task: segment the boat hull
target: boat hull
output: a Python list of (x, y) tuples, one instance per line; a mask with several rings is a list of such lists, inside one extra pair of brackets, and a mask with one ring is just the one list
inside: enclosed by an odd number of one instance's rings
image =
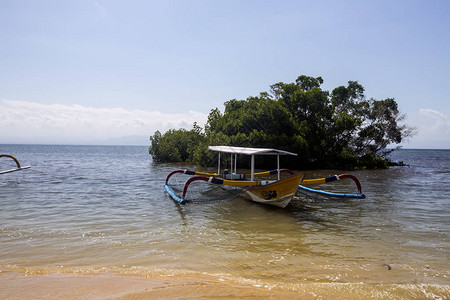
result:
[(271, 205), (283, 208), (286, 207), (293, 198), (297, 190), (298, 186), (303, 178), (304, 174), (297, 174), (266, 185), (261, 185), (253, 187), (249, 189), (244, 193), (244, 197), (248, 199), (259, 203)]

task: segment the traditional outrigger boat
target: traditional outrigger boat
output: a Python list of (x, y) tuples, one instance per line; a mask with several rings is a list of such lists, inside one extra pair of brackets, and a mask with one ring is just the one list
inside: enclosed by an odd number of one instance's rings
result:
[[(176, 201), (182, 204), (190, 202), (186, 197), (189, 186), (196, 181), (202, 181), (217, 185), (240, 188), (244, 197), (257, 202), (282, 207), (287, 206), (294, 196), (297, 190), (299, 184), (303, 178), (304, 174), (302, 173), (294, 175), (292, 171), (285, 169), (280, 169), (280, 156), (285, 155), (291, 155), (296, 156), (297, 154), (281, 150), (262, 148), (250, 148), (227, 146), (208, 146), (209, 150), (216, 151), (219, 153), (218, 160), (218, 169), (217, 173), (209, 173), (186, 170), (175, 170), (168, 175), (164, 186), (170, 196)], [(277, 170), (255, 173), (255, 155), (272, 155), (277, 157)], [(170, 178), (178, 173), (194, 176), (185, 182), (181, 195), (177, 195), (169, 183)], [(251, 170), (250, 174), (237, 174), (237, 155), (251, 155)], [(231, 155), (231, 173), (227, 170), (221, 173), (220, 166), (220, 158), (221, 153), (227, 153)], [(277, 180), (255, 180), (259, 177), (274, 175), (277, 174)], [(281, 172), (287, 172), (292, 175), (285, 178), (281, 178)]]
[(4, 174), (9, 173), (26, 169), (30, 168), (30, 166), (24, 166), (22, 167), (19, 162), (17, 158), (11, 155), (7, 154), (0, 154), (0, 158), (5, 157), (11, 158), (15, 163), (17, 167), (16, 168), (2, 171), (0, 171), (0, 174)]
[[(345, 174), (332, 176), (327, 178), (321, 178), (309, 180), (303, 180), (304, 174), (302, 173), (295, 174), (290, 169), (280, 169), (280, 156), (288, 155), (297, 156), (297, 154), (282, 150), (263, 148), (251, 148), (227, 146), (209, 146), (207, 149), (218, 152), (218, 168), (217, 173), (202, 172), (187, 170), (175, 170), (168, 174), (164, 186), (169, 195), (176, 201), (181, 204), (196, 201), (196, 199), (187, 199), (188, 188), (195, 182), (204, 182), (224, 188), (229, 188), (240, 191), (232, 198), (242, 194), (245, 198), (257, 202), (285, 208), (293, 198), (299, 188), (305, 188), (299, 183), (306, 184), (317, 184), (334, 181), (343, 178), (353, 178), (359, 187), (359, 193), (355, 194), (344, 194), (347, 195), (362, 195), (359, 182), (354, 176)], [(277, 169), (263, 172), (255, 172), (255, 155), (271, 155), (277, 157)], [(237, 173), (237, 154), (242, 155), (249, 155), (251, 158), (250, 165), (251, 167), (250, 174), (241, 174)], [(182, 188), (177, 190), (174, 185), (168, 181), (177, 174), (183, 174), (192, 176), (184, 184)], [(221, 171), (221, 153), (226, 153), (231, 155), (230, 163), (231, 167), (231, 173), (227, 170)], [(262, 177), (269, 177), (276, 174), (276, 180), (265, 179), (257, 180)], [(291, 176), (281, 178), (281, 173), (287, 173)], [(311, 191), (323, 192), (307, 188)]]

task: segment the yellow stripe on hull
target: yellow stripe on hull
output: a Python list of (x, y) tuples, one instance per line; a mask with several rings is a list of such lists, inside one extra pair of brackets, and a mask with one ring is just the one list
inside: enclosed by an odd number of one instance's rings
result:
[(225, 185), (236, 186), (259, 186), (261, 185), (261, 181), (257, 181), (241, 180), (223, 180), (223, 184)]
[(244, 196), (248, 199), (257, 202), (277, 206), (283, 208), (287, 206), (294, 196), (297, 190), (299, 184), (303, 178), (304, 174), (300, 173), (275, 182), (265, 185), (256, 186), (251, 188), (244, 193)]
[(201, 176), (214, 177), (220, 177), (223, 175), (211, 173), (201, 172), (195, 171), (195, 175)]
[(326, 178), (319, 178), (317, 179), (310, 179), (304, 180), (301, 182), (303, 186), (304, 185), (308, 185), (321, 184), (326, 182), (325, 179)]

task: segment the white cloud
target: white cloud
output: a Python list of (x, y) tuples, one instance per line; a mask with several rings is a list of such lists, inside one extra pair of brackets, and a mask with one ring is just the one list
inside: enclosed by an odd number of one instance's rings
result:
[(417, 129), (418, 134), (404, 144), (405, 147), (412, 148), (441, 148), (450, 149), (450, 122), (448, 116), (442, 112), (428, 108), (421, 108), (418, 112), (409, 116), (410, 122), (406, 122), (410, 125), (413, 126)]
[(108, 14), (104, 7), (97, 1), (95, 1), (94, 4), (96, 8), (100, 14), (102, 18), (107, 18), (108, 16)]
[(423, 108), (419, 110), (419, 113), (424, 116), (428, 117), (434, 120), (431, 125), (431, 127), (438, 130), (443, 130), (445, 134), (446, 133), (450, 133), (450, 122), (447, 116), (441, 112), (431, 109), (423, 109)]
[(115, 139), (126, 136), (147, 136), (146, 140), (157, 130), (164, 132), (171, 128), (192, 128), (192, 124), (196, 122), (202, 127), (206, 121), (207, 115), (199, 112), (189, 111), (185, 113), (169, 114), (156, 111), (134, 110), (129, 110), (122, 108), (96, 108), (77, 105), (46, 104), (24, 101), (0, 100), (0, 143), (68, 143), (72, 144), (81, 143), (98, 143), (110, 139)]

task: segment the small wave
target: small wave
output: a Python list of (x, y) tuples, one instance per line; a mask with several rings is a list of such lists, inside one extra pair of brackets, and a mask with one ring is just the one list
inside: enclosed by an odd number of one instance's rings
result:
[[(19, 296), (24, 298), (39, 297), (39, 295), (47, 295), (50, 290), (57, 290), (59, 296), (67, 297), (73, 294), (73, 289), (77, 289), (77, 296), (82, 295), (87, 298), (93, 295), (115, 296), (119, 294), (128, 298), (135, 297), (144, 299), (153, 297), (172, 298), (183, 298), (187, 296), (198, 298), (209, 297), (214, 294), (232, 298), (292, 298), (315, 299), (319, 298), (336, 299), (447, 299), (450, 294), (450, 289), (448, 285), (427, 284), (376, 284), (354, 283), (324, 283), (304, 282), (292, 284), (271, 284), (261, 280), (238, 277), (227, 274), (212, 274), (188, 272), (177, 272), (173, 273), (167, 270), (128, 268), (128, 272), (109, 267), (85, 268), (73, 268), (71, 272), (62, 266), (55, 266), (48, 269), (29, 269), (1, 270), (0, 275), (0, 284), (8, 287), (2, 291), (4, 295)], [(24, 281), (33, 288), (33, 296), (23, 289)], [(112, 291), (112, 287), (121, 287), (120, 293), (116, 290)], [(3, 285), (2, 281), (18, 284)], [(110, 284), (114, 281), (118, 284)]]

